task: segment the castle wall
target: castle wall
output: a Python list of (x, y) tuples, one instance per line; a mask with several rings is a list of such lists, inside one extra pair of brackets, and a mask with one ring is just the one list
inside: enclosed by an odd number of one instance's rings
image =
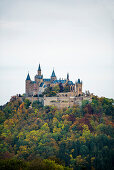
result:
[(82, 101), (83, 100), (87, 100), (91, 101), (91, 98), (89, 97), (81, 97), (83, 96), (79, 97), (74, 97), (76, 96), (72, 97), (74, 96), (62, 97), (58, 96), (60, 97), (44, 97), (44, 106), (48, 105), (52, 105), (57, 107), (58, 108), (71, 107), (75, 105), (80, 105), (81, 107)]
[[(25, 98), (29, 100), (33, 103), (34, 101), (38, 101), (38, 100), (45, 106), (49, 105), (51, 106), (55, 106), (59, 109), (67, 107), (67, 108), (69, 107), (73, 107), (71, 106), (77, 105), (81, 106), (82, 105), (82, 101), (85, 100), (89, 100), (91, 103), (92, 99), (92, 96), (81, 96), (77, 97), (73, 96), (64, 97), (66, 96), (60, 97), (62, 96), (57, 97), (57, 96), (55, 97), (27, 97)], [(23, 101), (23, 97), (17, 97), (20, 99)]]

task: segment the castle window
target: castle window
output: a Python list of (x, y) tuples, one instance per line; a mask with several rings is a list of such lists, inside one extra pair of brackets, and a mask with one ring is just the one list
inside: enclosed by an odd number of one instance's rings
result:
[(74, 85), (73, 87), (73, 92), (74, 90)]

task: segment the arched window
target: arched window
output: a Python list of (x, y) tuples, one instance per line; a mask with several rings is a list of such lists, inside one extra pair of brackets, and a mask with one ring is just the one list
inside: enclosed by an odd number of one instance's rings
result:
[(72, 85), (71, 87), (71, 92), (72, 90)]
[(73, 87), (73, 92), (74, 90), (74, 85)]

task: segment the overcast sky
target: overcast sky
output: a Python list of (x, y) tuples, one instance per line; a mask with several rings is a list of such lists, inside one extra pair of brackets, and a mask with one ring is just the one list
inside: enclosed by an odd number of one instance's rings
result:
[(50, 76), (54, 67), (57, 78), (66, 78), (67, 71), (70, 75), (70, 79), (74, 82), (79, 78), (83, 81), (83, 91), (88, 90), (96, 95), (114, 98), (114, 33), (114, 0), (0, 0), (0, 105), (6, 103), (10, 98), (12, 96), (19, 93), (23, 94), (25, 91), (25, 81), (28, 71), (29, 71), (32, 81), (37, 72), (38, 64), (41, 63), (42, 73), (45, 78)]

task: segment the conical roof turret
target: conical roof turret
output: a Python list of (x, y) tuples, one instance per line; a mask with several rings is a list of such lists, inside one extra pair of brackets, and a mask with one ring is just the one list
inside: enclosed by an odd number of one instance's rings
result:
[(38, 71), (41, 71), (41, 68), (39, 63)]
[(30, 77), (29, 72), (26, 79), (27, 80), (31, 80)]
[(56, 77), (54, 69), (53, 70), (51, 77)]

